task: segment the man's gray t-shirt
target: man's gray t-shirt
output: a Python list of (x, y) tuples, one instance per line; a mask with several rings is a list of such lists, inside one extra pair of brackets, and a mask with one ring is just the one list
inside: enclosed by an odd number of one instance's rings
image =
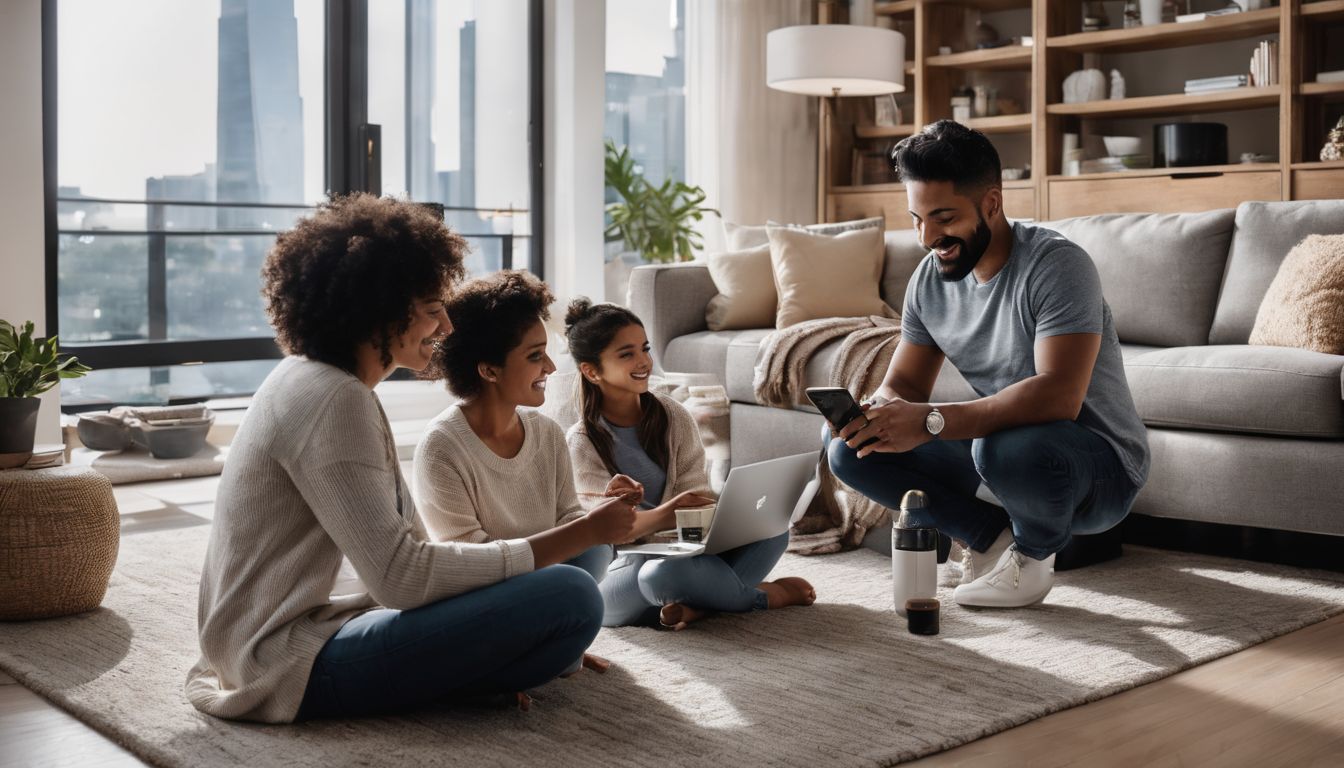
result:
[(901, 330), (904, 341), (939, 348), (982, 398), (1035, 375), (1034, 342), (1051, 336), (1082, 333), (1101, 334), (1101, 345), (1077, 423), (1100, 435), (1114, 448), (1129, 478), (1140, 488), (1145, 482), (1150, 464), (1146, 432), (1133, 403), (1110, 310), (1103, 297), (1099, 275), (1086, 251), (1051, 229), (1015, 223), (1011, 253), (1003, 269), (983, 285), (972, 274), (955, 283), (941, 280), (936, 256), (931, 253), (918, 265), (907, 288)]

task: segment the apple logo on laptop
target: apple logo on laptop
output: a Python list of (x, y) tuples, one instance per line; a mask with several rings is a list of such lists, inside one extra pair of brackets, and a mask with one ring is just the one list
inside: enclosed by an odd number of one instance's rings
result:
[(756, 510), (760, 510), (764, 507), (767, 502), (767, 496), (763, 496), (756, 502), (755, 506)]

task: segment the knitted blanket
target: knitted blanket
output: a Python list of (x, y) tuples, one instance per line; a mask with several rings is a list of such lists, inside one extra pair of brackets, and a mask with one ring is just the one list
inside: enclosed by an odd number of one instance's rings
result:
[[(830, 318), (808, 321), (773, 332), (762, 341), (762, 351), (753, 376), (754, 395), (761, 404), (785, 409), (806, 402), (804, 373), (808, 361), (815, 353), (837, 339), (842, 338), (828, 381), (828, 385), (847, 388), (858, 397), (871, 393), (880, 385), (899, 338), (899, 322), (888, 318), (872, 316), (856, 318)], [(816, 496), (804, 515), (794, 526), (789, 551), (804, 555), (830, 553), (857, 547), (870, 529), (890, 523), (890, 513), (887, 509), (846, 486), (831, 474), (827, 461), (820, 464), (820, 486)]]

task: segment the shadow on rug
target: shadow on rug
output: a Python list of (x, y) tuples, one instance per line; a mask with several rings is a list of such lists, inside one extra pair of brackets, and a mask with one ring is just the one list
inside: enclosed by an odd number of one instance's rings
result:
[(702, 763), (885, 766), (948, 748), (1166, 676), (1344, 611), (1344, 575), (1131, 547), (1118, 561), (1059, 575), (1055, 589), (1041, 607), (1015, 611), (974, 611), (957, 607), (944, 587), (941, 636), (911, 636), (891, 609), (889, 560), (868, 550), (811, 558), (786, 556), (775, 573), (805, 576), (817, 587), (820, 602), (811, 607), (710, 618), (679, 634), (636, 628), (604, 630), (592, 649), (615, 663), (608, 675), (585, 673), (537, 688), (532, 712), (482, 706), (438, 708), (398, 717), (274, 726), (230, 723), (196, 713), (183, 696), (182, 683), (197, 654), (195, 630), (196, 587), (208, 527), (126, 535), (104, 608), (77, 617), (0, 625), (0, 668), (152, 763), (175, 766), (271, 765), (312, 766), (396, 764), (439, 765)]

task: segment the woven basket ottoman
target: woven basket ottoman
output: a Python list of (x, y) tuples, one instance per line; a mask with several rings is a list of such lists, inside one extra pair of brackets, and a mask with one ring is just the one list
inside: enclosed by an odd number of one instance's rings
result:
[(100, 605), (116, 560), (119, 544), (120, 520), (110, 481), (106, 477), (87, 467), (64, 466), (37, 470), (20, 469), (0, 471), (0, 620), (22, 620), (54, 617), (92, 610)]

